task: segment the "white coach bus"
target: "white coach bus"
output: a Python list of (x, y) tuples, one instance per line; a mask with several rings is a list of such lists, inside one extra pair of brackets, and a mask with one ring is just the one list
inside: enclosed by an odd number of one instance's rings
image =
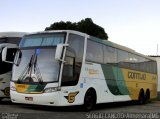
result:
[[(0, 100), (4, 98), (8, 98), (10, 94), (10, 82), (11, 76), (12, 64), (9, 64), (5, 62), (2, 62), (2, 60), (0, 57)], [(4, 47), (8, 47), (11, 48), (18, 47), (20, 40), (24, 35), (26, 33), (20, 32), (0, 32), (0, 55), (2, 54), (2, 50)], [(13, 60), (14, 58), (13, 54), (11, 52), (9, 59)], [(15, 51), (13, 48), (13, 52)]]
[(83, 105), (84, 109), (89, 110), (93, 108), (95, 104), (100, 103), (124, 101), (138, 100), (140, 104), (146, 103), (151, 99), (156, 98), (157, 94), (157, 74), (156, 61), (153, 59), (140, 54), (130, 49), (116, 44), (109, 41), (96, 38), (80, 32), (68, 30), (60, 30), (56, 31), (48, 31), (40, 32), (29, 34), (24, 36), (17, 50), (16, 55), (14, 61), (9, 61), (7, 60), (9, 48), (4, 48), (2, 52), (2, 60), (14, 63), (12, 79), (10, 85), (10, 90), (11, 98), (12, 102), (17, 103), (33, 104), (55, 106)]

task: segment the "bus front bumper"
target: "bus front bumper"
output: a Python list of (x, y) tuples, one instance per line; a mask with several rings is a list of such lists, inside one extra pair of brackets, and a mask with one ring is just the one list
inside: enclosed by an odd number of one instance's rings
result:
[(17, 103), (32, 104), (42, 105), (55, 106), (60, 106), (59, 92), (46, 93), (38, 94), (27, 94), (19, 93), (15, 91), (10, 90), (11, 100), (12, 102)]

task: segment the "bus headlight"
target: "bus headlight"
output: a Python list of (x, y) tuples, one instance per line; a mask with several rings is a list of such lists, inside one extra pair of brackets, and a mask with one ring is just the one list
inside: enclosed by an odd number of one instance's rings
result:
[(10, 90), (15, 91), (16, 91), (16, 87), (12, 86), (10, 86)]
[(44, 89), (44, 93), (49, 93), (58, 91), (58, 87), (52, 87)]

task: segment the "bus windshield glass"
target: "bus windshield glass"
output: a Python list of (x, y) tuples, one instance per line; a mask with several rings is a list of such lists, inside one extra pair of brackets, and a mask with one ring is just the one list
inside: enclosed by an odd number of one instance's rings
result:
[(58, 33), (54, 34), (47, 34), (31, 35), (27, 36), (23, 38), (20, 44), (20, 47), (29, 47), (44, 46), (57, 46), (57, 44), (64, 43), (65, 35), (64, 33)]
[(56, 82), (58, 81), (59, 67), (60, 69), (59, 63), (56, 59), (55, 61), (55, 53), (57, 44), (59, 44), (64, 43), (65, 39), (65, 33), (54, 33), (50, 34), (36, 34), (28, 35), (24, 37), (20, 44), (20, 51), (22, 55), (19, 58), (18, 52), (15, 59), (18, 59), (20, 62), (18, 66), (15, 65), (13, 68), (14, 71), (16, 71), (16, 73), (14, 73), (12, 77), (13, 81), (18, 81), (22, 83), (29, 83), (48, 82)]

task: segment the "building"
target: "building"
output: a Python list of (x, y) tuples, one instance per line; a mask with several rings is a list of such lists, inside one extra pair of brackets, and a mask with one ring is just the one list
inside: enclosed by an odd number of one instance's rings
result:
[(158, 98), (160, 101), (160, 56), (148, 56), (154, 58), (155, 58), (157, 62), (157, 67), (158, 81)]

